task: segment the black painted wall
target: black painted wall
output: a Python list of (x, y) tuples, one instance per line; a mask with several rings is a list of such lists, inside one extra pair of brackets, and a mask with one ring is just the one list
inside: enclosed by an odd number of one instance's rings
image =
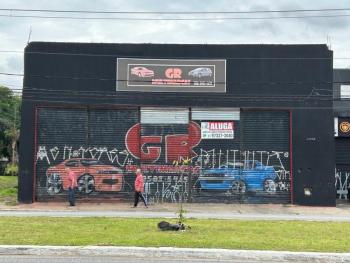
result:
[[(336, 193), (334, 185), (335, 181), (334, 166), (335, 168), (334, 160), (335, 152), (334, 154), (333, 113), (328, 109), (315, 109), (307, 108), (305, 109), (295, 109), (292, 111), (293, 117), (292, 126), (293, 124), (293, 147), (293, 174), (295, 203), (309, 205), (319, 205), (334, 206)], [(304, 188), (311, 189), (311, 196), (305, 195)]]
[[(56, 105), (113, 107), (117, 105), (140, 106), (173, 106), (236, 107), (246, 109), (290, 109), (293, 113), (293, 170), (303, 167), (312, 168), (309, 173), (296, 176), (294, 183), (294, 201), (299, 204), (324, 205), (334, 205), (335, 198), (331, 196), (334, 189), (334, 153), (332, 139), (332, 96), (328, 91), (332, 89), (332, 52), (324, 45), (185, 45), (163, 44), (97, 44), (32, 42), (25, 48), (25, 68), (23, 102), (22, 125), (21, 144), (19, 202), (33, 202), (33, 183), (35, 107)], [(202, 59), (227, 59), (227, 94), (189, 93), (140, 93), (116, 92), (116, 61), (118, 57)], [(305, 138), (310, 137), (310, 128), (313, 132), (312, 136), (317, 138), (322, 151), (318, 153), (317, 168), (307, 167), (314, 163), (315, 158), (309, 151)], [(305, 185), (313, 185), (317, 182), (314, 193), (311, 197), (305, 197), (301, 191)]]

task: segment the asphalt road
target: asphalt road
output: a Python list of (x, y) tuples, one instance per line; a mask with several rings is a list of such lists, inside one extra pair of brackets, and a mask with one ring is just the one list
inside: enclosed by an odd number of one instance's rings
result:
[[(52, 256), (48, 257), (38, 256), (14, 256), (0, 255), (0, 263), (49, 263), (47, 262), (54, 263), (165, 263), (196, 262), (210, 263), (219, 262), (228, 262), (239, 263), (237, 262), (246, 263), (265, 263), (262, 261), (246, 261), (242, 262), (241, 260), (237, 261), (233, 260), (226, 260), (222, 261), (214, 260), (208, 260), (200, 259), (196, 260), (192, 259), (173, 259), (169, 258), (153, 259), (137, 258), (139, 259), (116, 257), (63, 257), (56, 257)], [(309, 263), (312, 261), (308, 261)]]

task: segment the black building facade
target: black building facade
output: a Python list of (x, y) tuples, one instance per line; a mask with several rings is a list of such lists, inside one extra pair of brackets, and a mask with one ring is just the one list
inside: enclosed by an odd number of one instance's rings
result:
[(89, 200), (126, 200), (132, 197), (135, 168), (140, 166), (145, 176), (145, 196), (150, 203), (164, 202), (287, 203), (335, 206), (333, 109), (332, 82), (332, 52), (324, 45), (189, 45), (167, 44), (97, 44), (32, 42), (25, 48), (25, 70), (23, 94), (19, 189), (19, 202), (61, 200), (66, 197), (68, 171), (74, 170), (78, 181), (78, 198)]

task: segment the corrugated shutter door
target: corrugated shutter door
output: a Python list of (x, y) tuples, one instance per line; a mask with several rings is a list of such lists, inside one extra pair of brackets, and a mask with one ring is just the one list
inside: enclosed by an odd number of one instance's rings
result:
[(290, 160), (289, 137), (289, 111), (267, 111), (249, 110), (241, 112), (242, 122), (242, 145), (241, 152), (243, 167), (242, 171), (243, 175), (242, 178), (246, 187), (246, 201), (250, 203), (290, 203)]
[(66, 199), (68, 184), (67, 176), (70, 170), (74, 171), (77, 177), (78, 185), (78, 198), (92, 199), (101, 198), (115, 198), (122, 199), (131, 197), (133, 192), (134, 172), (140, 159), (139, 145), (140, 131), (140, 125), (138, 121), (138, 109), (73, 109), (43, 108), (38, 111), (38, 125), (36, 174), (37, 190), (36, 195), (38, 200), (57, 199)]
[[(78, 158), (82, 152), (87, 146), (87, 139), (88, 121), (86, 109), (72, 109), (50, 108), (40, 108), (38, 111), (37, 137), (36, 172), (35, 176), (36, 182), (36, 197), (38, 201), (50, 199), (59, 199), (66, 198), (66, 194), (64, 188), (67, 182), (66, 172), (67, 168), (64, 163), (65, 159)], [(75, 164), (72, 162), (72, 166)]]
[(239, 120), (240, 118), (240, 110), (237, 108), (192, 108), (191, 113), (192, 117), (190, 118), (193, 120)]
[(350, 138), (345, 138), (337, 137), (339, 138), (335, 138), (335, 150), (336, 156), (335, 160), (337, 165), (343, 164), (346, 165), (350, 165)]
[(141, 123), (146, 124), (188, 124), (189, 116), (189, 110), (186, 108), (150, 108), (144, 107), (146, 108), (141, 108)]
[(188, 172), (182, 173), (182, 170), (174, 164), (188, 158), (189, 154), (188, 147), (188, 128), (189, 110), (181, 108), (141, 108), (141, 142), (140, 146), (141, 152), (141, 167), (145, 177), (145, 196), (148, 202), (176, 202), (188, 200)]
[(240, 155), (240, 114), (239, 109), (233, 108), (193, 108), (191, 112), (192, 128), (190, 131), (190, 138), (193, 142), (194, 146), (192, 150), (197, 156), (192, 158), (192, 162), (193, 168), (191, 184), (192, 194), (192, 200), (195, 202), (240, 202), (241, 198), (241, 192), (236, 183), (237, 181), (234, 174), (239, 168), (241, 156)]
[(350, 183), (350, 138), (342, 137), (338, 137), (336, 138), (335, 139), (335, 147), (336, 175), (335, 173), (336, 184), (337, 198), (340, 199), (348, 199), (348, 186)]
[(89, 112), (89, 135), (88, 137), (89, 147), (85, 150), (89, 153), (89, 157), (94, 159), (98, 165), (93, 165), (89, 167), (90, 172), (83, 177), (80, 184), (83, 192), (88, 193), (90, 198), (95, 196), (101, 198), (129, 198), (133, 195), (134, 172), (139, 162), (139, 138), (138, 109), (91, 109)]

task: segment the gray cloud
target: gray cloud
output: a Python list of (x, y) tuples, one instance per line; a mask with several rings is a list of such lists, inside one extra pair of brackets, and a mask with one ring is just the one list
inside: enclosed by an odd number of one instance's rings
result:
[[(19, 18), (10, 18), (0, 17), (0, 50), (23, 50), (27, 42), (29, 27), (32, 27), (31, 41), (94, 42), (165, 43), (220, 43), (245, 44), (262, 43), (266, 44), (309, 43), (326, 43), (326, 37), (330, 35), (335, 57), (350, 57), (349, 41), (346, 33), (349, 29), (350, 17), (340, 17), (329, 19), (288, 19), (266, 20), (234, 20), (212, 21), (133, 21), (67, 20)], [(1, 0), (2, 8), (58, 9), (63, 10), (148, 11), (244, 11), (267, 10), (305, 9), (336, 8), (347, 7), (349, 1), (345, 0), (332, 1), (326, 0), (311, 1), (299, 0), (283, 0), (279, 1), (269, 0), (250, 1), (230, 0), (205, 1), (201, 0), (179, 0), (175, 1), (153, 0), (144, 1), (134, 0), (97, 0), (93, 1), (79, 0), (72, 1), (68, 0), (55, 1), (45, 0)], [(12, 54), (0, 54), (0, 71), (5, 72), (21, 72), (23, 68), (23, 57)], [(12, 83), (16, 85), (21, 85), (21, 78), (0, 76), (0, 82)], [(333, 64), (337, 67), (346, 67), (350, 64), (350, 60), (335, 60)], [(281, 14), (264, 14), (268, 16), (277, 16)], [(258, 13), (258, 17), (265, 16)]]

